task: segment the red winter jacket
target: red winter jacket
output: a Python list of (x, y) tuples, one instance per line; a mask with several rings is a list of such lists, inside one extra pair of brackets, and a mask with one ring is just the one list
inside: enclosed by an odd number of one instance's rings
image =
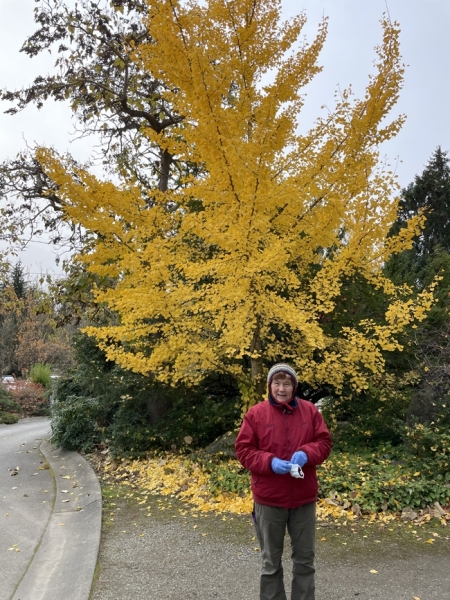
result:
[[(267, 400), (252, 407), (246, 414), (235, 444), (236, 453), (241, 464), (251, 472), (251, 487), (254, 501), (260, 504), (291, 509), (317, 501), (318, 484), (315, 467), (323, 462), (330, 454), (332, 443), (330, 434), (318, 409), (309, 401), (296, 399), (288, 406), (283, 406)], [(273, 457), (289, 461), (295, 451), (304, 450), (309, 460), (303, 468), (305, 479), (296, 479), (289, 474), (279, 475), (272, 471), (271, 464)]]

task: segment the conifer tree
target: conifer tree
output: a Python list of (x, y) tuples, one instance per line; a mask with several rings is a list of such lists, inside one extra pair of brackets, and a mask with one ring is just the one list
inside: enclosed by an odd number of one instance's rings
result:
[(19, 300), (25, 298), (28, 286), (25, 277), (24, 267), (19, 260), (12, 269), (11, 276), (11, 283), (13, 287), (16, 296)]
[(386, 267), (386, 272), (398, 280), (406, 280), (421, 286), (429, 282), (427, 271), (431, 261), (441, 252), (450, 253), (450, 162), (446, 152), (442, 151), (441, 147), (437, 147), (423, 173), (416, 176), (414, 182), (410, 183), (402, 192), (397, 219), (392, 229), (392, 233), (397, 233), (404, 227), (410, 218), (424, 213), (426, 219), (424, 226), (414, 239), (412, 248), (392, 257)]
[(409, 218), (422, 212), (426, 218), (423, 228), (414, 238), (412, 247), (390, 258), (385, 267), (385, 273), (394, 281), (407, 281), (418, 291), (423, 289), (438, 275), (440, 279), (435, 291), (436, 301), (426, 321), (415, 329), (409, 331), (405, 341), (406, 351), (395, 364), (397, 374), (401, 372), (401, 367), (415, 373), (415, 384), (411, 390), (411, 402), (408, 412), (409, 418), (417, 418), (423, 421), (432, 421), (436, 415), (436, 406), (440, 406), (449, 387), (448, 358), (449, 351), (450, 309), (450, 160), (441, 147), (437, 147), (421, 175), (417, 175), (412, 183), (403, 190), (399, 206), (399, 215), (390, 233), (395, 234), (403, 228)]

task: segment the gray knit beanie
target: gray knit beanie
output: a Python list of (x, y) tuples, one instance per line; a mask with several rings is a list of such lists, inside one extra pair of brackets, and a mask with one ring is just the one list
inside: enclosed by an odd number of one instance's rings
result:
[[(298, 384), (298, 379), (295, 371), (292, 367), (285, 363), (278, 363), (270, 368), (267, 378), (267, 383), (270, 387), (270, 382), (277, 373), (285, 373), (293, 379), (295, 383), (296, 388)], [(294, 392), (295, 394), (295, 389)]]

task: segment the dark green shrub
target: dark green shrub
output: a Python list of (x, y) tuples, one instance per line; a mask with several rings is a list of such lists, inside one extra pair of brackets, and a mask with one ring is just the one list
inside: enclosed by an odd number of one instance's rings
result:
[(440, 399), (433, 397), (434, 401), (430, 403), (433, 414), (433, 420), (422, 422), (410, 419), (409, 423), (404, 429), (404, 440), (406, 449), (414, 457), (422, 461), (427, 467), (430, 474), (439, 478), (445, 478), (446, 481), (450, 482), (450, 395), (448, 393)]
[(236, 422), (240, 414), (240, 407), (236, 398), (225, 398), (209, 395), (205, 395), (197, 390), (183, 390), (184, 396), (180, 390), (172, 390), (173, 402), (171, 407), (165, 415), (156, 423), (151, 425), (146, 414), (145, 406), (135, 401), (125, 400), (116, 413), (112, 425), (108, 430), (109, 446), (114, 454), (138, 456), (152, 449), (185, 449), (200, 448), (207, 445), (219, 436), (234, 428)]
[(100, 443), (102, 439), (102, 433), (98, 426), (99, 416), (102, 412), (102, 408), (99, 404), (98, 399), (75, 396), (69, 396), (62, 402), (56, 403), (53, 407), (51, 428), (52, 432), (51, 441), (53, 445), (59, 447), (69, 450), (87, 452), (94, 450), (95, 445)]
[(17, 413), (13, 413), (3, 412), (0, 409), (0, 423), (3, 424), (13, 424), (17, 423), (19, 419), (19, 415)]
[(0, 386), (0, 423), (7, 424), (13, 424), (17, 422), (22, 412), (21, 406), (16, 402), (14, 400), (12, 393), (8, 390)]
[(8, 390), (0, 386), (0, 411), (4, 412), (15, 413), (21, 414), (22, 410), (20, 405), (15, 401), (12, 393)]
[(408, 384), (410, 380), (397, 378), (385, 373), (382, 378), (374, 379), (366, 390), (358, 395), (354, 394), (347, 397), (327, 398), (324, 403), (322, 413), (327, 424), (334, 424), (333, 437), (336, 443), (341, 443), (350, 447), (375, 447), (381, 444), (389, 443), (395, 445), (402, 443), (402, 431), (406, 421), (406, 415), (410, 400), (411, 389)]
[[(144, 376), (127, 371), (108, 361), (90, 338), (81, 335), (76, 341), (77, 356), (80, 363), (77, 368), (57, 381), (54, 391), (55, 397), (52, 422), (53, 441), (64, 448), (87, 451), (100, 444), (107, 444), (115, 455), (139, 456), (154, 448), (170, 449), (197, 448), (208, 444), (217, 437), (234, 427), (240, 413), (238, 406), (239, 393), (235, 381), (222, 375), (210, 374), (197, 388), (169, 387)], [(86, 411), (89, 411), (89, 423), (86, 423)]]
[[(407, 413), (407, 421), (410, 423), (428, 423), (440, 418), (442, 419), (446, 410), (450, 404), (450, 365), (446, 364), (433, 364), (429, 366), (423, 364), (420, 384), (414, 390)], [(450, 425), (450, 417), (446, 416), (446, 423)], [(438, 341), (444, 344), (443, 340)], [(443, 358), (450, 358), (445, 355)]]

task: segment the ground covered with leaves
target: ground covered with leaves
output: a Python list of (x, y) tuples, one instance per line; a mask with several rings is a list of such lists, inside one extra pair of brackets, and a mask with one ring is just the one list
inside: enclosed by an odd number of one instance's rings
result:
[[(450, 526), (450, 483), (444, 478), (437, 479), (430, 471), (429, 464), (410, 464), (386, 453), (382, 455), (371, 453), (335, 453), (318, 470), (320, 488), (318, 506), (318, 522), (354, 523), (358, 520), (386, 523), (400, 520), (420, 525), (432, 522), (444, 527)], [(155, 454), (136, 460), (113, 458), (107, 450), (89, 456), (103, 484), (121, 484), (126, 491), (125, 495), (134, 498), (145, 508), (150, 498), (156, 495), (174, 498), (183, 502), (187, 511), (241, 514), (249, 514), (252, 509), (249, 474), (236, 460), (218, 455), (212, 457), (202, 453), (187, 455), (173, 453)]]

